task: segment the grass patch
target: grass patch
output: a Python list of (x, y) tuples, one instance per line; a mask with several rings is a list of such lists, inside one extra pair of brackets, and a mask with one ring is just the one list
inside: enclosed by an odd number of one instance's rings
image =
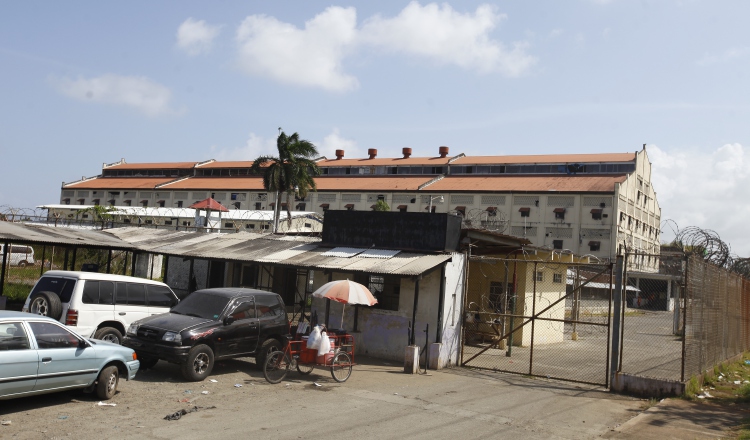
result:
[(739, 361), (729, 364), (724, 364), (713, 367), (713, 375), (706, 375), (702, 384), (699, 381), (697, 377), (691, 378), (686, 387), (684, 398), (691, 400), (704, 400), (721, 404), (746, 404), (750, 403), (750, 353), (745, 353)]

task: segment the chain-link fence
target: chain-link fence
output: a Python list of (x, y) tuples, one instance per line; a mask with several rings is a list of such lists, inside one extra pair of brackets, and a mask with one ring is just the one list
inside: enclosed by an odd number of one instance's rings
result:
[(688, 260), (687, 273), (687, 306), (685, 320), (684, 379), (693, 375), (700, 374), (723, 361), (750, 349), (750, 281), (736, 273), (712, 264), (694, 255)]
[(581, 382), (606, 385), (608, 381), (608, 356), (613, 267), (609, 264), (585, 264), (560, 261), (560, 257), (571, 261), (571, 255), (556, 256), (555, 261), (532, 261), (524, 259), (505, 259), (474, 257), (470, 259), (464, 318), (462, 365), (472, 367)]

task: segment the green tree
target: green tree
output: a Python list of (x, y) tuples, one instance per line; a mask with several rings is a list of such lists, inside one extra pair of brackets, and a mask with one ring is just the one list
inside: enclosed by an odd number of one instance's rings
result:
[(375, 205), (374, 210), (374, 211), (378, 211), (389, 212), (390, 210), (390, 206), (383, 200), (378, 200)]
[(78, 214), (82, 214), (89, 213), (94, 217), (93, 222), (101, 222), (101, 227), (102, 231), (105, 227), (105, 224), (114, 220), (114, 216), (113, 212), (115, 212), (116, 208), (109, 206), (95, 205), (78, 211)]
[(251, 167), (252, 172), (262, 175), (264, 188), (268, 191), (276, 192), (276, 200), (274, 214), (274, 222), (273, 233), (278, 231), (278, 222), (282, 197), (286, 195), (287, 206), (286, 210), (288, 221), (291, 225), (290, 205), (295, 195), (303, 198), (307, 196), (308, 192), (317, 190), (314, 177), (320, 175), (320, 171), (314, 159), (318, 154), (317, 148), (310, 142), (299, 137), (298, 132), (288, 136), (279, 128), (280, 133), (277, 139), (277, 156), (264, 155), (255, 159)]

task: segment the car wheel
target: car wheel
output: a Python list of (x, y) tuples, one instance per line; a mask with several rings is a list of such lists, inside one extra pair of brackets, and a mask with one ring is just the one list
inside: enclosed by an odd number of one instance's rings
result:
[(62, 314), (62, 305), (59, 297), (55, 293), (47, 291), (42, 291), (40, 292), (36, 292), (30, 296), (29, 311), (31, 313), (49, 317), (56, 320), (59, 320)]
[(97, 397), (103, 400), (109, 400), (115, 395), (119, 379), (119, 372), (117, 366), (109, 366), (102, 370), (99, 375), (96, 390)]
[(21, 261), (17, 264), (19, 265), (17, 266), (22, 268), (27, 266), (27, 262), (25, 261)]
[(202, 381), (211, 373), (214, 363), (214, 354), (210, 347), (204, 344), (193, 347), (188, 354), (187, 362), (181, 365), (182, 373), (185, 379), (192, 381)]
[(271, 338), (263, 342), (260, 349), (257, 354), (255, 359), (257, 368), (263, 370), (266, 360), (271, 353), (275, 351), (281, 351), (282, 347), (279, 341), (275, 339)]
[(140, 370), (144, 370), (153, 368), (158, 362), (159, 358), (143, 356), (137, 356), (140, 363), (139, 371)]
[(114, 328), (110, 327), (103, 327), (96, 331), (93, 338), (116, 344), (121, 344), (123, 339), (122, 335), (120, 331)]

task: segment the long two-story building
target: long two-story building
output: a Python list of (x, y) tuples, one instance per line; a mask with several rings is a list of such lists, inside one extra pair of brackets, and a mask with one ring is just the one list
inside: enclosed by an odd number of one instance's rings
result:
[[(366, 158), (346, 158), (344, 150), (337, 150), (335, 159), (321, 158), (316, 161), (323, 174), (316, 178), (317, 191), (293, 202), (292, 211), (310, 211), (322, 214), (329, 210), (372, 210), (379, 199), (385, 201), (394, 212), (447, 212), (462, 216), (465, 227), (480, 228), (528, 239), (536, 246), (608, 260), (627, 250), (643, 254), (636, 262), (636, 269), (656, 272), (658, 265), (660, 222), (660, 208), (651, 181), (651, 167), (645, 146), (640, 151), (626, 153), (484, 156), (450, 155), (448, 147), (440, 147), (435, 157), (413, 157), (411, 148), (404, 148), (402, 157), (380, 158), (376, 149), (370, 149)], [(103, 165), (100, 175), (62, 184), (60, 205), (99, 205), (182, 208), (210, 196), (231, 210), (273, 211), (275, 197), (263, 189), (262, 178), (250, 172), (251, 161), (221, 161), (150, 163), (128, 163), (124, 160)]]

